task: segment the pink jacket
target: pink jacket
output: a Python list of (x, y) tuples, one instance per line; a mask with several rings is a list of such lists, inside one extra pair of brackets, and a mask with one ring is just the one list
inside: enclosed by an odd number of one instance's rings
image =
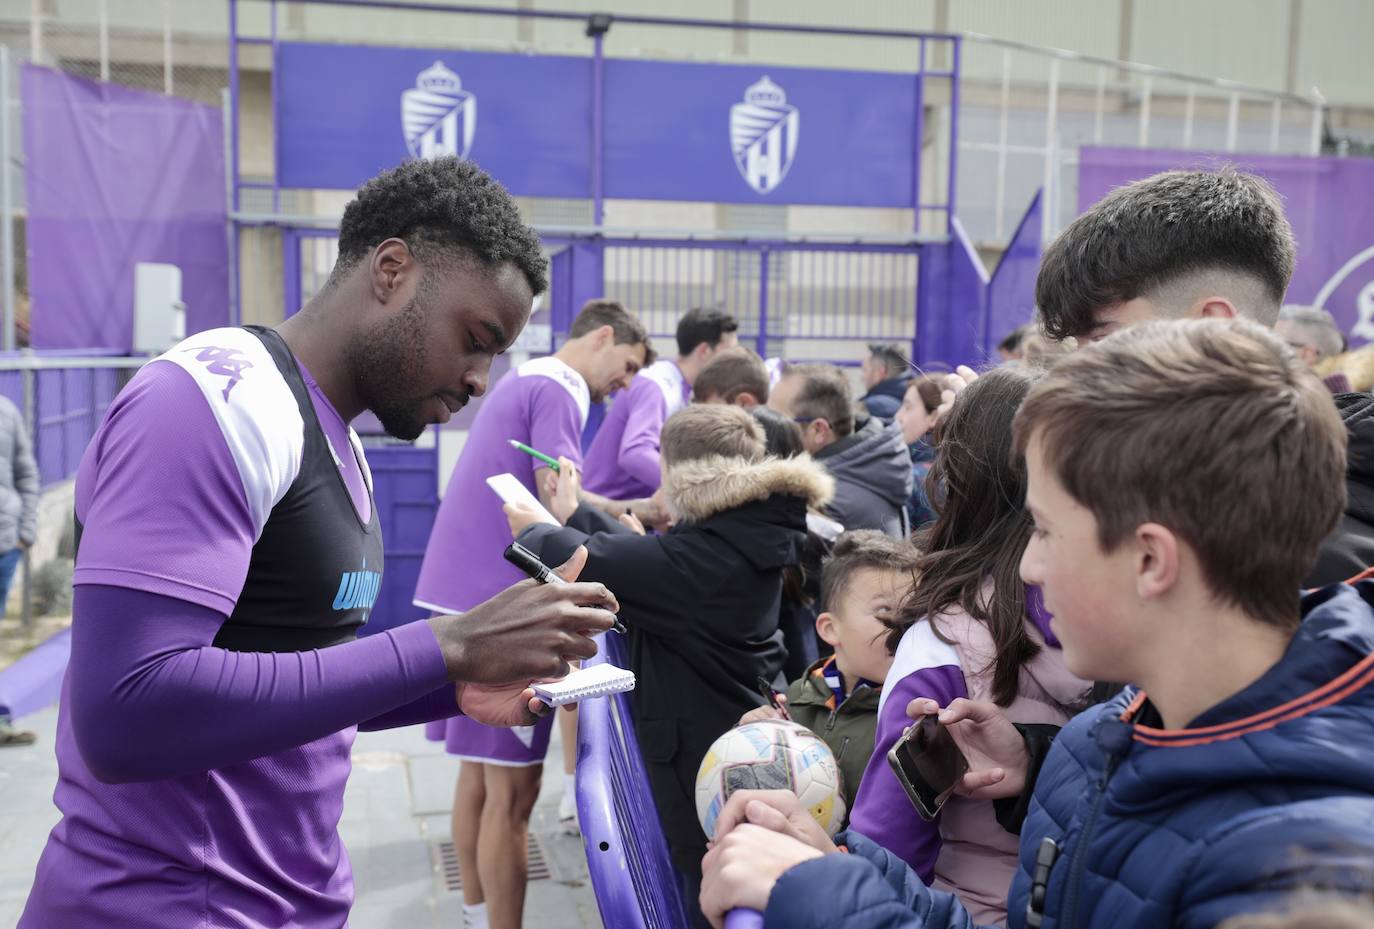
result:
[[(952, 797), (934, 824), (921, 819), (890, 769), (885, 755), (911, 722), (904, 711), (911, 698), (929, 697), (944, 705), (959, 697), (991, 701), (995, 648), (986, 626), (958, 608), (939, 614), (933, 621), (949, 644), (936, 635), (930, 618), (908, 628), (899, 645), (881, 696), (874, 751), (859, 790), (849, 826), (906, 860), (930, 886), (958, 894), (978, 924), (1005, 923), (1007, 893), (1016, 867), (1018, 840), (996, 821), (992, 802)], [(1090, 683), (1072, 676), (1064, 666), (1058, 644), (1039, 605), (1038, 591), (1033, 590), (1026, 630), (1041, 647), (1039, 654), (1021, 669), (1019, 696), (1004, 710), (1013, 722), (1061, 724), (1086, 705)]]

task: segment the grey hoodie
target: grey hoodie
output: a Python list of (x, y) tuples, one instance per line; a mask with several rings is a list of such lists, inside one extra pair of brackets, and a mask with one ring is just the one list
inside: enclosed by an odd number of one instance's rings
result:
[(912, 473), (909, 453), (898, 424), (883, 428), (877, 418), (869, 418), (856, 432), (820, 450), (814, 456), (836, 480), (836, 492), (827, 512), (847, 529), (877, 529), (894, 538), (904, 538), (908, 532), (904, 508), (912, 487)]

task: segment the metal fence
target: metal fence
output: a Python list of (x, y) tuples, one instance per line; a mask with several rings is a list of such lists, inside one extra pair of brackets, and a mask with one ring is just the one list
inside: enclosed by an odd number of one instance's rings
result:
[[(21, 410), (38, 467), (41, 486), (45, 491), (75, 476), (85, 451), (115, 397), (147, 358), (91, 355), (51, 355), (27, 352), (0, 354), (0, 393)], [(24, 556), (18, 587), (21, 621), (26, 625), (31, 622), (34, 598), (31, 565), (38, 551), (40, 562), (60, 553), (59, 539), (39, 537), (36, 546)]]
[(730, 243), (654, 242), (608, 246), (605, 250), (605, 293), (635, 309), (655, 337), (671, 338), (682, 315), (694, 307), (716, 307), (730, 311), (740, 321), (740, 335), (761, 354), (800, 358), (856, 355), (863, 343), (876, 341), (913, 343), (916, 330), (917, 245), (913, 244), (791, 242), (780, 240)]
[(148, 359), (144, 357), (51, 355), (41, 353), (26, 352), (0, 357), (0, 394), (10, 399), (23, 414), (33, 446), (43, 488), (73, 478), (85, 449), (115, 397), (132, 376)]
[(1042, 237), (1047, 240), (1076, 215), (1078, 150), (1086, 145), (1242, 153), (1320, 154), (1326, 102), (1319, 94), (1284, 93), (1233, 81), (1190, 75), (1147, 65), (1016, 42), (975, 33), (964, 33), (958, 145), (961, 158), (959, 188), (960, 220), (975, 241), (1004, 246), (1037, 188), (1046, 190)]

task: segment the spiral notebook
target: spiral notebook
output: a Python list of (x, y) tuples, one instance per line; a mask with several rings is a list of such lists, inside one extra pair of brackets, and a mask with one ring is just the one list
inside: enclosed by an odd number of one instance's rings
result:
[(605, 663), (575, 671), (559, 681), (531, 684), (539, 699), (550, 706), (559, 706), (593, 697), (598, 697), (633, 690), (637, 681), (633, 672)]

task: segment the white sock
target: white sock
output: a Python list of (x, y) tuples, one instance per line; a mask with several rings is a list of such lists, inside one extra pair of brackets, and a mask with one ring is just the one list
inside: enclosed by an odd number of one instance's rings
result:
[(464, 925), (465, 929), (487, 929), (488, 924), (487, 909), (485, 902), (472, 905), (464, 903), (462, 908)]
[(565, 774), (564, 779), (562, 796), (559, 805), (559, 820), (576, 819), (575, 774)]

